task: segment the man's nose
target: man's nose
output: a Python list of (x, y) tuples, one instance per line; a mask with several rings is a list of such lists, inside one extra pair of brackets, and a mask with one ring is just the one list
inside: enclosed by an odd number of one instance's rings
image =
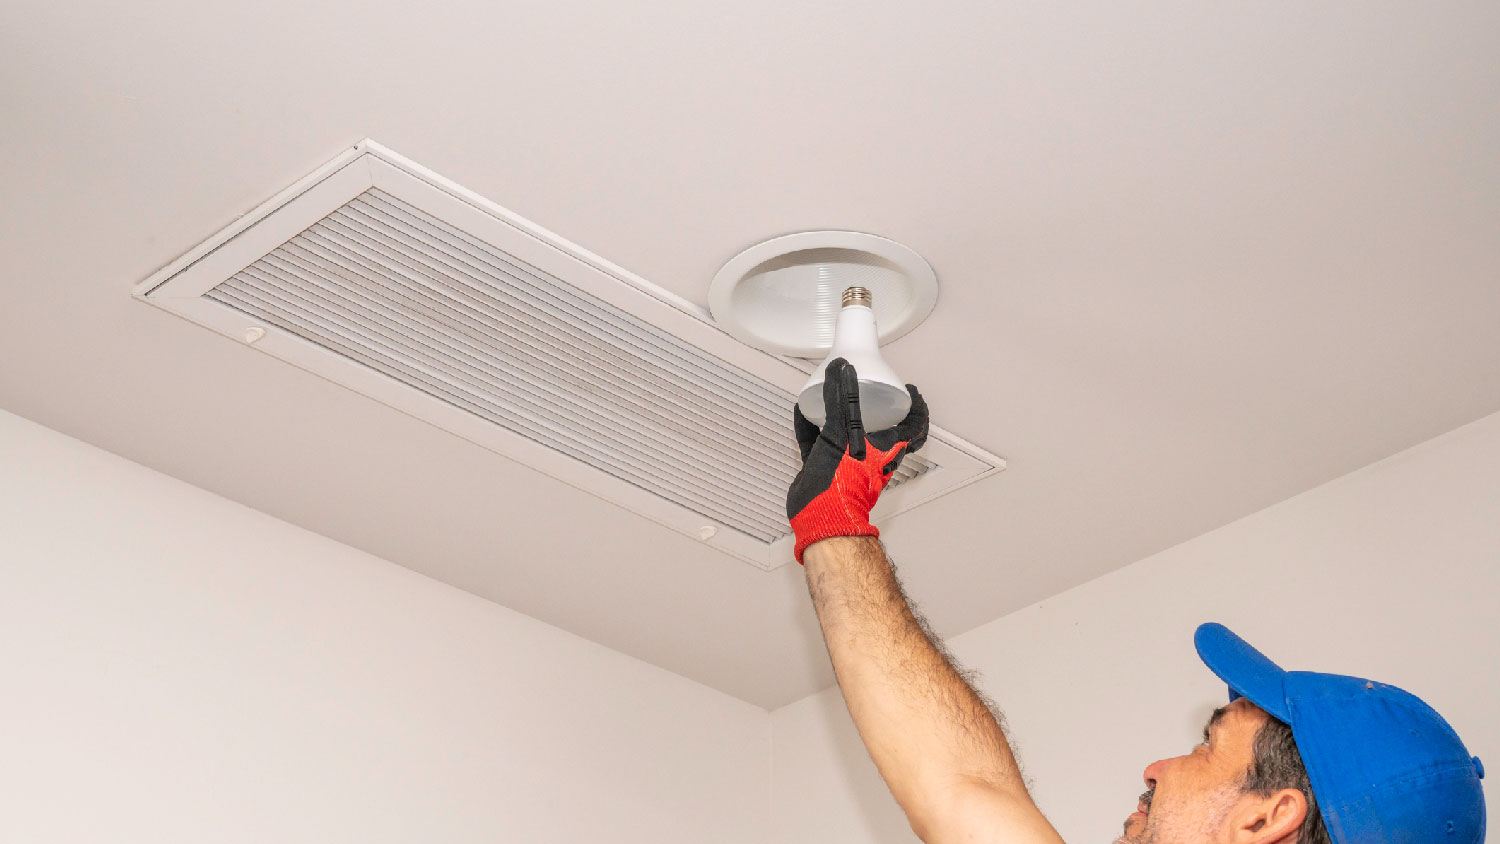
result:
[(1155, 788), (1166, 765), (1171, 761), (1167, 759), (1162, 759), (1153, 763), (1146, 768), (1143, 773), (1143, 779), (1148, 788)]

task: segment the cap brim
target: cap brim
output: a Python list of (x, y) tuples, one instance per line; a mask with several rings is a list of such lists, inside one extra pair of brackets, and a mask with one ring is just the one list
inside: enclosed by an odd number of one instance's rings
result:
[(1290, 712), (1286, 702), (1284, 683), (1286, 672), (1223, 625), (1216, 623), (1208, 623), (1198, 626), (1194, 636), (1194, 643), (1198, 654), (1207, 667), (1229, 686), (1231, 700), (1242, 696), (1281, 721), (1290, 724)]

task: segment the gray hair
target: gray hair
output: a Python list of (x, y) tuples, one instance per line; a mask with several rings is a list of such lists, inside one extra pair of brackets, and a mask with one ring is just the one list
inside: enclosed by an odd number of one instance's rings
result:
[(1272, 717), (1267, 720), (1258, 730), (1253, 743), (1253, 759), (1241, 787), (1243, 791), (1268, 796), (1280, 789), (1289, 788), (1299, 790), (1306, 799), (1308, 808), (1306, 817), (1298, 833), (1297, 844), (1332, 844), (1310, 784), (1309, 778), (1299, 751), (1296, 746), (1290, 726)]

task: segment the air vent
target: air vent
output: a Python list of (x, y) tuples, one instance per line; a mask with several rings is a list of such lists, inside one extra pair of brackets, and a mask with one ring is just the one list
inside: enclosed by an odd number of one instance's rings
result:
[[(783, 496), (799, 465), (788, 418), (807, 367), (752, 349), (722, 333), (698, 308), (366, 140), (139, 285), (137, 297), (344, 385), (769, 570), (792, 559)], [(905, 461), (874, 515), (880, 521), (1003, 468), (1002, 460), (935, 428), (927, 449)]]

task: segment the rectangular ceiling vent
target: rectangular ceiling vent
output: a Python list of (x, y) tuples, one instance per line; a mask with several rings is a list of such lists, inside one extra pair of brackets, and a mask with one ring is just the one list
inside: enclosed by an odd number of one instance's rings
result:
[[(290, 362), (768, 570), (791, 561), (791, 537), (784, 513), (785, 492), (800, 465), (789, 421), (795, 393), (807, 376), (807, 366), (745, 346), (718, 329), (705, 311), (369, 141), (363, 141), (137, 286), (136, 297)], [(934, 427), (925, 450), (905, 460), (873, 516), (881, 521), (1004, 468), (1003, 460)]]

